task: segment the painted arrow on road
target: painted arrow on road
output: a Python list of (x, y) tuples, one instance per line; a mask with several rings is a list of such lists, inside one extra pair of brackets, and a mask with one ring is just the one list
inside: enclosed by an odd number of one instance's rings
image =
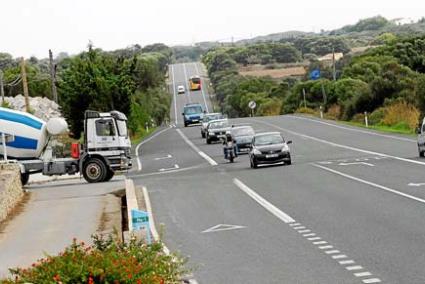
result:
[(202, 231), (202, 233), (208, 233), (213, 232), (224, 231), (240, 229), (246, 228), (245, 226), (235, 225), (222, 224), (218, 224), (218, 225), (212, 227), (206, 230)]
[(168, 171), (175, 170), (180, 168), (179, 165), (175, 164), (173, 168), (161, 168), (159, 171), (159, 172), (163, 172)]
[(167, 156), (155, 158), (155, 161), (161, 160), (168, 159), (172, 158), (172, 155), (168, 154)]
[(351, 163), (339, 163), (338, 165), (342, 166), (357, 165), (363, 165), (373, 167), (374, 165), (370, 163), (362, 162), (355, 162)]
[(409, 183), (408, 186), (416, 187), (425, 186), (425, 183)]

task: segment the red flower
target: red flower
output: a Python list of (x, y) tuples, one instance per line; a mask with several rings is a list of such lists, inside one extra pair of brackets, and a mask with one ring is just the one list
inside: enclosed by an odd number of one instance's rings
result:
[(132, 279), (132, 274), (128, 273), (130, 274), (127, 275), (128, 279)]
[(54, 276), (53, 279), (54, 280), (57, 282), (61, 281), (60, 280), (60, 276), (58, 274)]

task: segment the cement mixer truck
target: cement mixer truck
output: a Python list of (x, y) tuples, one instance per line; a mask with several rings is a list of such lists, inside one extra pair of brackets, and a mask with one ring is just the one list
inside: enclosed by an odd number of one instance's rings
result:
[(46, 122), (30, 114), (0, 107), (0, 157), (15, 161), (20, 167), (22, 184), (26, 184), (29, 180), (31, 174), (40, 173), (49, 176), (80, 173), (88, 183), (109, 181), (117, 171), (125, 171), (130, 169), (132, 165), (131, 156), (131, 144), (127, 129), (127, 118), (123, 113), (116, 111), (106, 112), (86, 111), (84, 118), (83, 145), (75, 144), (72, 153), (72, 157), (66, 158), (55, 158), (53, 154), (51, 143), (55, 136), (66, 132), (68, 127), (66, 121), (60, 118), (53, 118)]

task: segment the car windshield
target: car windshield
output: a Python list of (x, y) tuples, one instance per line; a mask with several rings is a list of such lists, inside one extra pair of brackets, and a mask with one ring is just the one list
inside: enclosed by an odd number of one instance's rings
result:
[(232, 129), (232, 134), (234, 137), (243, 136), (253, 136), (255, 134), (253, 128), (251, 127), (243, 127), (239, 128), (236, 128)]
[(216, 129), (228, 127), (228, 121), (222, 121), (218, 122), (215, 122), (210, 124), (209, 128), (212, 129)]
[(193, 106), (191, 107), (186, 107), (184, 112), (185, 112), (186, 115), (198, 114), (203, 112), (202, 107), (200, 106)]
[(277, 144), (282, 144), (284, 141), (282, 137), (278, 134), (274, 134), (270, 135), (265, 135), (257, 136), (255, 139), (255, 145), (258, 146), (268, 145)]
[(221, 114), (212, 114), (214, 115), (208, 114), (210, 115), (206, 115), (204, 118), (205, 123), (206, 122), (214, 120), (221, 119), (223, 118), (223, 115)]

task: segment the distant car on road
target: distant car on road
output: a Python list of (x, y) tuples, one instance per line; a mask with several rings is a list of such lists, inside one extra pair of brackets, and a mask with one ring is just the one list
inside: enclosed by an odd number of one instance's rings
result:
[(221, 113), (206, 113), (203, 118), (201, 128), (201, 134), (202, 138), (205, 138), (208, 124), (209, 121), (223, 119), (226, 117)]
[(213, 120), (208, 123), (206, 134), (206, 144), (210, 144), (214, 141), (218, 141), (225, 135), (227, 130), (229, 130), (229, 124), (227, 119), (221, 119), (219, 120)]
[(185, 94), (185, 89), (183, 85), (179, 85), (177, 88), (178, 94)]
[(246, 125), (247, 126), (235, 126), (231, 128), (231, 133), (233, 138), (236, 143), (237, 154), (248, 153), (250, 152), (252, 140), (255, 134), (255, 133), (254, 129), (250, 126)]
[(251, 168), (257, 168), (261, 164), (275, 164), (280, 163), (290, 165), (291, 163), (291, 158), (290, 149), (288, 145), (292, 143), (292, 141), (285, 142), (284, 138), (282, 136), (279, 132), (269, 132), (265, 133), (257, 134), (253, 137), (251, 151), (249, 152), (250, 162)]
[(202, 121), (204, 113), (204, 111), (201, 104), (197, 103), (193, 103), (191, 104), (187, 104), (184, 106), (184, 110), (182, 114), (183, 115), (184, 123), (185, 128), (189, 125), (194, 124), (198, 124)]

